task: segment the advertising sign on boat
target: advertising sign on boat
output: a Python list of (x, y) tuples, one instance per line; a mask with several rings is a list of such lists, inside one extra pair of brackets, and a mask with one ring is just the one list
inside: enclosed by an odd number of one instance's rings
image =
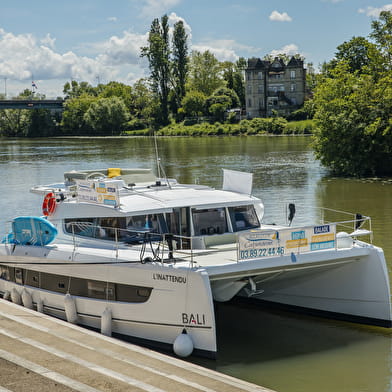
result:
[(77, 196), (79, 202), (87, 202), (100, 204), (109, 205), (114, 207), (119, 205), (119, 198), (117, 185), (116, 181), (104, 181), (96, 180), (92, 181), (82, 180), (77, 180)]
[(316, 251), (333, 248), (335, 247), (336, 228), (336, 224), (325, 224), (323, 225), (291, 229), (271, 230), (254, 230), (239, 234), (238, 239), (238, 259), (243, 260), (255, 258), (270, 257), (279, 256), (290, 253), (300, 253)]

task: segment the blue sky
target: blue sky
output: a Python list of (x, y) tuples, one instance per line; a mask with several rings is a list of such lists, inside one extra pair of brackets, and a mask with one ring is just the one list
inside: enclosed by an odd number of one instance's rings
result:
[(234, 61), (239, 57), (261, 57), (275, 53), (300, 54), (317, 68), (319, 64), (332, 59), (338, 45), (356, 36), (368, 36), (372, 20), (377, 18), (381, 10), (392, 10), (392, 4), (382, 0), (274, 0), (87, 0), (66, 0), (62, 1), (44, 0), (20, 0), (10, 1), (0, 0), (0, 92), (12, 96), (31, 86), (32, 78), (38, 87), (37, 91), (49, 97), (61, 95), (63, 84), (70, 80), (87, 81), (93, 85), (115, 80), (130, 84), (142, 77), (148, 76), (148, 65), (145, 59), (140, 58), (140, 47), (146, 44), (147, 36), (152, 20), (166, 13), (172, 25), (180, 19), (184, 21), (189, 38), (190, 49), (203, 51), (209, 49), (221, 61), (227, 60)]

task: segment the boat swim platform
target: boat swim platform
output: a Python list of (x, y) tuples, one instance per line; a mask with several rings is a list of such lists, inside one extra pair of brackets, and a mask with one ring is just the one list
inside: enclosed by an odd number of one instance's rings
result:
[(35, 391), (47, 392), (52, 391), (67, 392), (71, 391), (90, 392), (106, 391), (169, 392), (273, 392), (273, 391), (191, 363), (119, 340), (98, 333), (35, 311), (0, 298), (0, 392)]

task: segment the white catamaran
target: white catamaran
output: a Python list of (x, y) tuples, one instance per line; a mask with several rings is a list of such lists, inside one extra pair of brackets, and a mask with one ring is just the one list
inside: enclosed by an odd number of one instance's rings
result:
[[(64, 173), (65, 183), (33, 187), (33, 192), (44, 196), (43, 209), (44, 217), (19, 217), (13, 220), (11, 230), (0, 246), (0, 293), (13, 301), (63, 319), (158, 347), (171, 347), (180, 356), (195, 354), (213, 356), (217, 353), (214, 301), (229, 301), (235, 297), (248, 298), (255, 302), (268, 302), (322, 313), (331, 317), (391, 327), (391, 311), (389, 278), (382, 249), (357, 239), (362, 235), (371, 235), (370, 218), (361, 216), (339, 223), (325, 222), (303, 227), (268, 225), (262, 223), (264, 208), (261, 199), (251, 196), (252, 174), (225, 170), (222, 190), (199, 185), (180, 184), (174, 179), (156, 178), (149, 169), (127, 169), (111, 168), (97, 171), (75, 171)], [(290, 222), (294, 214), (294, 206), (290, 204)], [(342, 226), (351, 228), (338, 232)]]

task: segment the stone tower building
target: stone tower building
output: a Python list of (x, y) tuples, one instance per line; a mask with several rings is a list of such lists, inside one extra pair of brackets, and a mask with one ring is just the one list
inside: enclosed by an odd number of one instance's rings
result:
[(303, 105), (305, 97), (305, 91), (306, 71), (302, 60), (292, 57), (286, 65), (280, 58), (275, 58), (272, 62), (255, 58), (248, 59), (248, 66), (245, 71), (246, 83), (246, 108), (247, 118), (262, 117), (268, 117), (272, 116), (275, 110), (281, 116), (286, 116)]

